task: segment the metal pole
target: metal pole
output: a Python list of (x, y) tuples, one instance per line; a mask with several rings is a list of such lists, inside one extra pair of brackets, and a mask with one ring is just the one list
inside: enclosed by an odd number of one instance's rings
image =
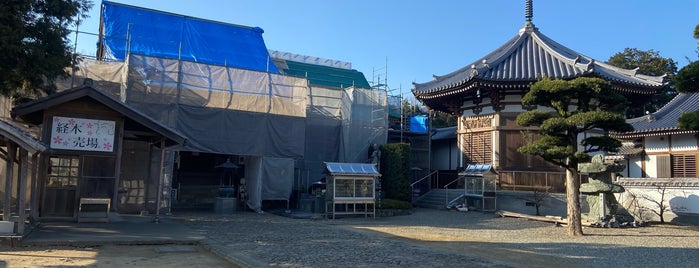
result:
[[(77, 17), (77, 20), (75, 32), (75, 36), (72, 59), (73, 58), (72, 64), (75, 65), (77, 64), (77, 49), (78, 37), (80, 21), (80, 17), (82, 13), (81, 11), (80, 13)], [(71, 66), (71, 84), (70, 88), (74, 88), (75, 74), (75, 70), (76, 70), (75, 66)]]

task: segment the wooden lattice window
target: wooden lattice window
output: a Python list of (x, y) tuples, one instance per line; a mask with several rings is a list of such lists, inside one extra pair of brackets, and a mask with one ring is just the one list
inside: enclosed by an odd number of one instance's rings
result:
[(672, 155), (671, 163), (672, 165), (672, 177), (697, 177), (696, 155)]
[(46, 183), (46, 187), (73, 187), (77, 186), (78, 182), (79, 172), (79, 158), (76, 156), (51, 156), (49, 159), (49, 166)]
[(462, 151), (464, 153), (464, 157), (467, 163), (492, 163), (492, 132), (488, 131), (484, 132), (468, 133), (462, 135), (463, 138)]

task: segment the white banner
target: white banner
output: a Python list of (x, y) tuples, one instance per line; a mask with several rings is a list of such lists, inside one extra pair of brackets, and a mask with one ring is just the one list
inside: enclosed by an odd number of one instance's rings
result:
[(115, 131), (115, 121), (98, 120), (55, 116), (53, 118), (50, 147), (54, 149), (80, 150), (85, 151), (90, 151), (113, 152)]

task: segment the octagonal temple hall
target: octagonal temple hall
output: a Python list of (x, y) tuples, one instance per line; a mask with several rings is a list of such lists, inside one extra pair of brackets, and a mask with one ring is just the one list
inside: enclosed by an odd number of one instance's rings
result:
[(527, 129), (516, 124), (515, 119), (518, 114), (527, 110), (537, 109), (536, 106), (523, 106), (521, 100), (532, 84), (543, 78), (560, 79), (568, 80), (580, 77), (596, 77), (611, 82), (613, 89), (621, 93), (634, 105), (639, 106), (649, 102), (652, 96), (665, 86), (664, 76), (650, 76), (639, 74), (637, 69), (624, 69), (612, 66), (596, 60), (563, 46), (539, 31), (532, 21), (533, 14), (531, 0), (527, 0), (524, 25), (513, 38), (490, 53), (459, 69), (444, 75), (434, 76), (434, 80), (422, 83), (415, 83), (412, 92), (417, 99), (431, 109), (459, 116), (457, 132), (457, 141), (461, 154), (458, 160), (458, 166), (464, 167), (470, 163), (492, 164), (501, 174), (501, 182), (505, 188), (515, 171), (526, 171), (535, 173), (542, 172), (561, 171), (558, 167), (549, 164), (538, 158), (518, 153), (516, 149), (525, 143), (522, 132)]

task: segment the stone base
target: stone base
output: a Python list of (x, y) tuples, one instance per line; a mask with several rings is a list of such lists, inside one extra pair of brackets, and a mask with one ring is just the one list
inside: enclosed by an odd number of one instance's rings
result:
[(231, 214), (235, 212), (233, 211), (236, 211), (238, 207), (238, 202), (237, 198), (231, 198), (217, 197), (214, 205), (214, 209), (216, 213), (225, 214)]
[(309, 212), (313, 212), (314, 205), (315, 199), (305, 198), (303, 199), (299, 199), (299, 209), (300, 211)]
[(12, 234), (16, 232), (14, 230), (15, 226), (15, 222), (9, 221), (0, 221), (0, 234)]

